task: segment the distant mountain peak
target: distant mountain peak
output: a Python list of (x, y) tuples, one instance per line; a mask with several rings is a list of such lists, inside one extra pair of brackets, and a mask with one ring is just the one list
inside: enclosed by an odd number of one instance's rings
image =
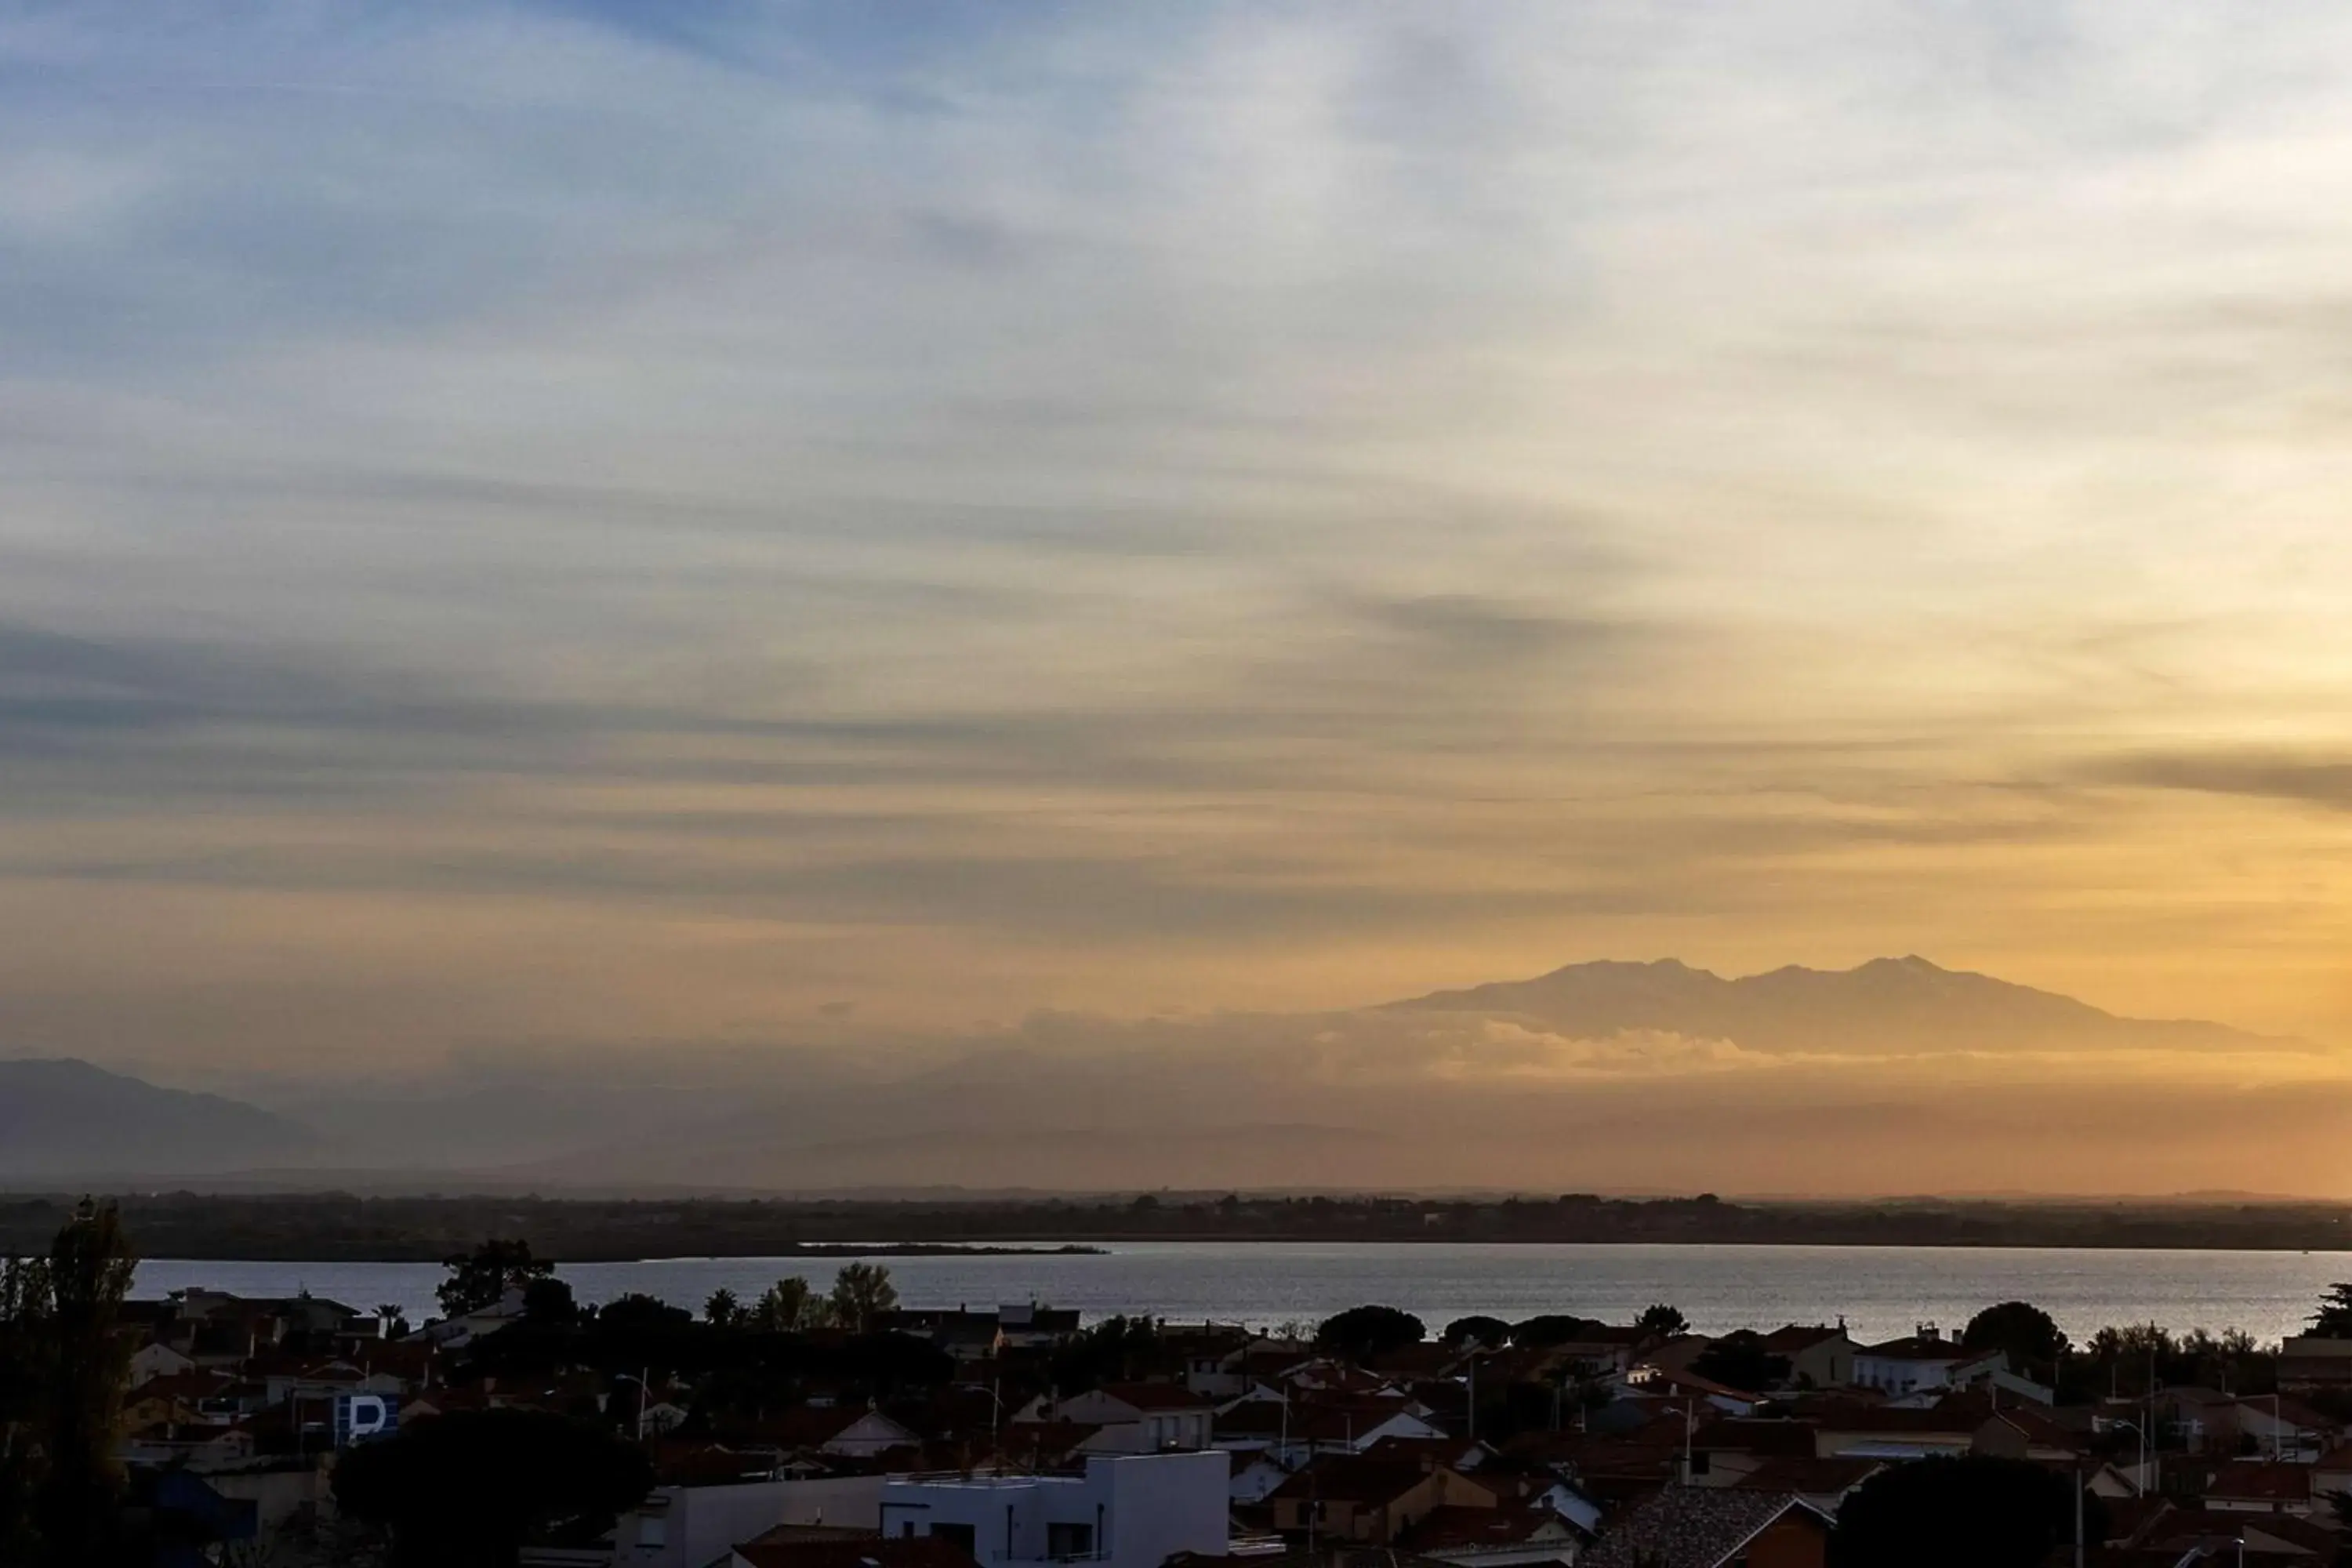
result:
[(317, 1152), (317, 1139), (306, 1128), (257, 1107), (219, 1096), (163, 1088), (68, 1057), (0, 1058), (0, 1175), (104, 1177), (136, 1174), (184, 1175), (246, 1168)]
[(1396, 1009), (1476, 1011), (1528, 1016), (1552, 1031), (1591, 1038), (1646, 1030), (1731, 1041), (1760, 1050), (1874, 1051), (2118, 1045), (2127, 1037), (2142, 1044), (2246, 1044), (2256, 1037), (2205, 1022), (2122, 1018), (2076, 999), (1971, 971), (1948, 969), (1916, 953), (1871, 959), (1848, 970), (1822, 970), (1794, 964), (1729, 979), (1672, 958), (1645, 962), (1609, 960), (1569, 964), (1537, 978), (1436, 993), (1391, 1005)]

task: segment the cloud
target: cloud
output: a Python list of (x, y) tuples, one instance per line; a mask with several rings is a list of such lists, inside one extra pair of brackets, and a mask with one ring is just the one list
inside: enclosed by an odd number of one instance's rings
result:
[(2184, 791), (2322, 806), (2333, 810), (2352, 809), (2352, 763), (2326, 757), (2284, 753), (2251, 747), (2237, 750), (2137, 755), (2104, 761), (2089, 771), (2099, 781), (2157, 790)]
[[(2341, 266), (2352, 184), (2332, 11), (1872, 10), (1823, 1), (1655, 14), (1598, 4), (1382, 11), (1316, 4), (1118, 11), (723, 7), (688, 18), (569, 5), (386, 7), (352, 2), (289, 16), (150, 20), (81, 9), (0, 23), (0, 977), (60, 1039), (170, 1034), (195, 1055), (482, 1046), (557, 1033), (740, 1040), (845, 998), (864, 1031), (1071, 1009), (1324, 1008), (1611, 950), (1759, 966), (1925, 948), (2099, 996), (2324, 1033), (2352, 1023), (2333, 947), (2344, 847), (2325, 821), (2285, 830), (2263, 799), (2331, 801), (2343, 683)], [(1704, 1044), (1517, 1041), (1529, 1076), (1706, 1066)], [(64, 962), (146, 931), (131, 996)]]

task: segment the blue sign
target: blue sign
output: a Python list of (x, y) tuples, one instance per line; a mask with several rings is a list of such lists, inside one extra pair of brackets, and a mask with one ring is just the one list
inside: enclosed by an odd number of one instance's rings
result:
[(331, 1421), (333, 1445), (339, 1448), (394, 1434), (397, 1425), (397, 1401), (386, 1396), (373, 1394), (346, 1394), (334, 1396)]

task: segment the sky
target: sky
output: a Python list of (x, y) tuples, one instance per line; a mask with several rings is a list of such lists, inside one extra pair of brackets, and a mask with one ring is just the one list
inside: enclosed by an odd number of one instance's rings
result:
[(1916, 952), (2134, 1013), (2352, 1043), (2346, 910), (2352, 889), (2352, 552), (2340, 548), (2352, 456), (2352, 12), (2324, 5), (1701, 3), (769, 5), (0, 5), (0, 1051), (128, 1062), (178, 1082), (257, 1067), (351, 1071), (498, 1053), (759, 1051), (1016, 1028), (1041, 1015), (1127, 1019), (1343, 1008), (1593, 959), (1675, 956), (1729, 973)]

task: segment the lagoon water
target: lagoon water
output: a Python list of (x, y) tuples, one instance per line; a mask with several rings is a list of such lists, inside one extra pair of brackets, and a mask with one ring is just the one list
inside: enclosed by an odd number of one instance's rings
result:
[[(1365, 1301), (1404, 1307), (1436, 1328), (1454, 1317), (1484, 1312), (1512, 1320), (1548, 1310), (1625, 1321), (1654, 1301), (1672, 1302), (1702, 1331), (1845, 1319), (1858, 1339), (1893, 1338), (1927, 1321), (1955, 1331), (1979, 1308), (2018, 1298), (2042, 1305), (2078, 1342), (2105, 1324), (2153, 1321), (2178, 1331), (2242, 1327), (2267, 1342), (2297, 1331), (2330, 1282), (2352, 1278), (2352, 1253), (1737, 1246), (1271, 1243), (1110, 1243), (1100, 1256), (884, 1258), (907, 1307), (980, 1306), (1032, 1300), (1098, 1316), (1145, 1310), (1177, 1321), (1213, 1319), (1263, 1327), (1313, 1320)], [(150, 1259), (140, 1264), (134, 1293), (148, 1297), (193, 1284), (252, 1295), (290, 1294), (301, 1289), (365, 1310), (394, 1302), (416, 1321), (430, 1312), (442, 1269), (431, 1264), (278, 1263)], [(825, 1284), (844, 1259), (678, 1258), (561, 1267), (583, 1302), (642, 1291), (694, 1309), (722, 1286), (747, 1299), (788, 1273)]]

